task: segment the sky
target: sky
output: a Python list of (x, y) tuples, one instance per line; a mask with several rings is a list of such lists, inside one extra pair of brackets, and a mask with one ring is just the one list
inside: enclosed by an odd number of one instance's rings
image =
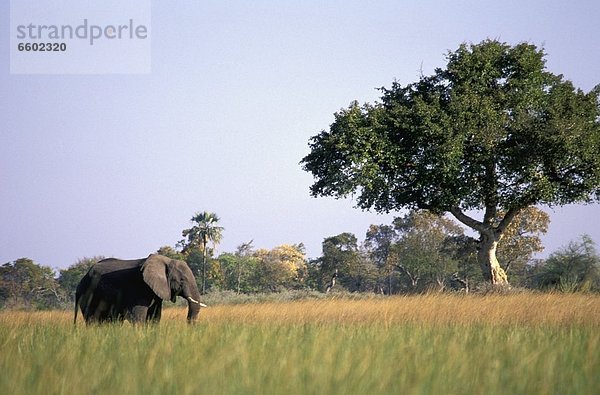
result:
[[(0, 264), (28, 256), (37, 263), (59, 269), (67, 267), (81, 258), (100, 255), (127, 258), (142, 258), (165, 244), (174, 246), (196, 211), (216, 212), (225, 231), (217, 252), (230, 252), (251, 239), (255, 248), (272, 248), (281, 244), (304, 243), (308, 257), (319, 257), (323, 238), (351, 231), (362, 241), (369, 225), (388, 223), (403, 212), (381, 215), (356, 209), (351, 199), (314, 198), (308, 193), (313, 177), (301, 169), (300, 160), (309, 152), (308, 139), (333, 123), (333, 114), (353, 101), (372, 102), (380, 97), (376, 88), (389, 85), (395, 80), (405, 85), (446, 64), (445, 55), (464, 42), (476, 43), (491, 37), (512, 44), (528, 41), (546, 49), (548, 68), (587, 92), (600, 82), (600, 2), (596, 1), (317, 1), (184, 1), (151, 3), (151, 72), (143, 74), (14, 74), (10, 72), (9, 1), (2, 0), (0, 8)], [(542, 238), (548, 254), (586, 233), (600, 244), (600, 204), (546, 209), (551, 215), (550, 231)]]

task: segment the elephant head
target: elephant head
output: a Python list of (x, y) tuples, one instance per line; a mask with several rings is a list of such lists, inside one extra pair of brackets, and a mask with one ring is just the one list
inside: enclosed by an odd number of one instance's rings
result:
[(164, 300), (170, 300), (174, 303), (178, 295), (184, 298), (188, 301), (188, 313), (187, 318), (188, 322), (193, 323), (197, 318), (201, 307), (207, 306), (199, 302), (200, 296), (194, 276), (188, 265), (182, 261), (169, 258), (161, 255), (151, 254), (145, 261), (141, 267), (142, 274), (144, 282), (152, 289), (157, 296)]

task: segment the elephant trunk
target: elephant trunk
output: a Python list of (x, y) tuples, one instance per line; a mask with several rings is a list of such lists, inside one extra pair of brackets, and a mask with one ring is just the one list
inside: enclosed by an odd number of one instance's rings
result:
[(207, 306), (199, 301), (200, 297), (198, 291), (194, 289), (186, 296), (185, 296), (188, 302), (188, 310), (187, 319), (188, 323), (193, 323), (197, 320), (201, 307), (205, 307)]

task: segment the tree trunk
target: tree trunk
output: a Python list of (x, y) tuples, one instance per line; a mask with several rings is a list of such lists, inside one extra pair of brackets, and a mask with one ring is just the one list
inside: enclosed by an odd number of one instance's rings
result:
[(202, 273), (202, 283), (201, 294), (204, 295), (206, 294), (206, 277), (207, 245), (207, 239), (205, 235), (202, 242), (203, 244), (203, 249), (202, 254), (203, 252)]
[(507, 275), (500, 265), (496, 257), (496, 251), (499, 239), (495, 235), (493, 231), (482, 232), (477, 256), (478, 262), (480, 266), (485, 280), (489, 281), (494, 285), (508, 285)]
[(486, 209), (483, 222), (479, 222), (464, 214), (460, 208), (456, 206), (451, 208), (450, 211), (460, 222), (479, 232), (480, 238), (478, 248), (477, 260), (480, 265), (484, 279), (495, 285), (509, 285), (506, 273), (500, 265), (496, 257), (496, 250), (503, 233), (516, 216), (521, 212), (523, 208), (518, 206), (509, 209), (497, 226), (493, 228), (492, 224), (498, 213), (497, 208), (493, 205), (488, 205)]
[(336, 283), (336, 279), (338, 274), (338, 270), (336, 269), (331, 279), (329, 284), (326, 289), (326, 292), (324, 293), (328, 294), (335, 285)]
[[(240, 294), (241, 284), (241, 266), (239, 262), (238, 261), (237, 267), (238, 271), (237, 269), (237, 294)], [(239, 257), (238, 259), (240, 259)]]
[(396, 263), (396, 267), (403, 271), (407, 276), (409, 279), (410, 280), (412, 289), (415, 290), (417, 286), (419, 279), (420, 281), (420, 276), (414, 275), (409, 272), (404, 266), (397, 264)]

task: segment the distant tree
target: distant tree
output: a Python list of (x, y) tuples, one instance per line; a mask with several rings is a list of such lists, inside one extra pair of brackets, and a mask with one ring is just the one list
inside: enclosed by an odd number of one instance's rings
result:
[(563, 291), (568, 291), (591, 290), (600, 291), (600, 257), (596, 250), (594, 241), (587, 235), (583, 235), (580, 241), (572, 242), (567, 246), (551, 254), (545, 262), (538, 270), (535, 280), (535, 284), (539, 287), (545, 289), (553, 289)]
[[(448, 66), (405, 86), (395, 81), (390, 89), (382, 88), (381, 102), (361, 106), (356, 102), (337, 113), (329, 129), (313, 137), (310, 142), (311, 151), (301, 162), (305, 170), (311, 172), (316, 179), (311, 188), (312, 196), (355, 197), (359, 208), (388, 212), (408, 208), (450, 213), (461, 222), (479, 233), (477, 258), (485, 279), (493, 284), (508, 284), (507, 277), (496, 256), (498, 244), (515, 218), (526, 208), (539, 204), (560, 205), (597, 200), (600, 196), (600, 86), (588, 93), (575, 88), (571, 82), (549, 72), (545, 66), (545, 52), (526, 42), (513, 46), (488, 39), (478, 44), (464, 44), (447, 56)], [(470, 212), (483, 212), (482, 219), (476, 219)]]
[(213, 258), (214, 250), (207, 246), (206, 257), (203, 250), (199, 248), (188, 248), (183, 255), (184, 259), (194, 274), (196, 278), (198, 289), (201, 290), (204, 282), (205, 292), (207, 292), (212, 288), (218, 289), (222, 287), (222, 274), (220, 271), (220, 265), (218, 259)]
[(306, 287), (309, 289), (320, 290), (324, 290), (326, 289), (323, 284), (323, 281), (321, 267), (321, 258), (313, 258), (308, 260), (307, 265), (307, 270)]
[(259, 291), (275, 292), (287, 289), (303, 287), (302, 286), (307, 274), (306, 259), (303, 244), (293, 245), (285, 244), (276, 247), (271, 250), (261, 249), (255, 251), (252, 255), (255, 260), (255, 269), (253, 277), (253, 282)]
[(384, 266), (388, 258), (392, 244), (397, 240), (397, 234), (393, 226), (387, 225), (370, 225), (365, 238), (365, 246), (371, 256), (378, 266)]
[(224, 290), (236, 290), (237, 286), (236, 281), (236, 277), (235, 273), (238, 265), (238, 258), (232, 253), (227, 252), (219, 255), (217, 259), (221, 273), (223, 278), (223, 282), (222, 286)]
[(234, 255), (235, 259), (235, 265), (231, 271), (232, 285), (234, 286), (229, 289), (234, 289), (237, 293), (246, 292), (253, 290), (249, 282), (250, 277), (252, 272), (256, 270), (257, 262), (256, 258), (254, 256), (254, 252), (251, 240), (238, 246)]
[(377, 277), (377, 267), (369, 258), (368, 253), (359, 249), (358, 240), (354, 234), (345, 232), (331, 237), (325, 238), (322, 244), (322, 256), (315, 262), (319, 267), (320, 287), (324, 292), (336, 273), (336, 287), (342, 288), (352, 292), (368, 291), (376, 289)]
[(397, 242), (398, 234), (392, 225), (371, 225), (366, 234), (364, 246), (368, 255), (371, 260), (377, 267), (379, 272), (378, 281), (379, 285), (385, 288), (388, 295), (392, 294), (392, 291), (395, 281), (396, 274), (395, 267), (392, 257), (393, 244)]
[(64, 295), (57, 282), (54, 277), (54, 272), (50, 267), (38, 265), (30, 259), (26, 258), (20, 258), (13, 262), (6, 263), (0, 267), (0, 306), (16, 308), (51, 308), (58, 307), (60, 303), (64, 301)]
[(196, 213), (191, 220), (195, 225), (188, 229), (183, 230), (182, 234), (185, 238), (182, 242), (184, 254), (191, 254), (194, 249), (200, 251), (202, 256), (201, 271), (201, 294), (206, 293), (207, 267), (208, 255), (208, 244), (211, 243), (215, 246), (221, 241), (224, 228), (217, 225), (220, 219), (215, 213), (205, 211)]
[(346, 232), (338, 235), (326, 238), (322, 243), (322, 255), (318, 262), (320, 278), (320, 288), (325, 291), (333, 276), (337, 272), (336, 281), (341, 287), (354, 288), (353, 282), (350, 273), (353, 267), (357, 265), (359, 259), (358, 240), (354, 234)]
[(99, 261), (106, 258), (102, 256), (96, 256), (90, 258), (86, 257), (79, 259), (77, 262), (65, 269), (60, 270), (58, 280), (60, 286), (69, 299), (74, 300), (75, 291), (80, 281), (92, 266)]
[(477, 249), (478, 241), (474, 238), (470, 236), (462, 234), (462, 235), (451, 236), (445, 239), (442, 251), (456, 261), (456, 271), (451, 276), (450, 280), (454, 288), (462, 289), (465, 293), (469, 293), (472, 287), (483, 281), (483, 278), (477, 262)]
[(394, 224), (396, 231), (399, 235), (399, 239), (392, 247), (395, 267), (408, 278), (411, 289), (415, 290), (419, 289), (419, 285), (429, 287), (433, 286), (438, 289), (443, 290), (452, 273), (457, 272), (457, 261), (445, 251), (446, 239), (463, 235), (463, 229), (453, 221), (440, 215), (425, 211), (416, 212), (411, 210), (407, 215), (395, 219)]
[(357, 263), (355, 266), (350, 268), (349, 274), (353, 285), (348, 289), (352, 290), (350, 291), (384, 293), (382, 277), (380, 279), (380, 272), (377, 266), (366, 251), (360, 247)]

